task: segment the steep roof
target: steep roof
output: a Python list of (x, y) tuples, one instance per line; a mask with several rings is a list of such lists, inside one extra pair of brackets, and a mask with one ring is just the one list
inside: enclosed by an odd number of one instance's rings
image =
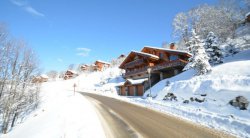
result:
[(141, 79), (135, 79), (137, 80), (129, 79), (125, 80), (127, 81), (121, 82), (117, 85), (115, 86), (122, 86), (126, 84), (127, 83), (131, 84), (132, 85), (141, 84), (149, 80), (147, 79), (149, 78), (145, 78)]
[(159, 57), (155, 55), (143, 52), (135, 51), (130, 51), (132, 52), (140, 55), (145, 56), (152, 58), (159, 59)]
[(68, 70), (65, 72), (70, 72), (74, 74), (78, 74), (76, 71), (72, 70)]
[(250, 12), (248, 12), (249, 13), (246, 13), (245, 17), (246, 19), (249, 15), (250, 17)]
[(100, 60), (95, 61), (101, 63), (102, 63), (110, 65), (110, 64), (111, 63), (107, 62)]
[(153, 60), (157, 60), (160, 58), (158, 56), (151, 54), (143, 52), (135, 51), (131, 51), (130, 53), (121, 64), (119, 67), (122, 68), (122, 66), (128, 62), (131, 58), (132, 57), (136, 55), (140, 55), (141, 56), (146, 57)]
[(126, 79), (128, 80), (124, 83), (128, 82), (133, 85), (145, 83), (143, 82), (148, 81), (148, 78), (142, 78), (144, 79), (139, 79), (135, 80), (131, 79)]
[(175, 50), (171, 49), (162, 48), (150, 46), (145, 46), (141, 51), (143, 52), (147, 49), (155, 49), (168, 52), (171, 53), (184, 54), (186, 54), (190, 56), (193, 55), (191, 53), (179, 50)]

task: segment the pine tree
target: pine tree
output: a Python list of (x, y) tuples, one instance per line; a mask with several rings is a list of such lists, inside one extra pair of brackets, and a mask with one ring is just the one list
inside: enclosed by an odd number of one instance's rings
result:
[(223, 63), (223, 56), (220, 48), (219, 47), (218, 43), (218, 39), (216, 35), (212, 32), (208, 32), (210, 33), (206, 36), (208, 37), (206, 38), (204, 47), (207, 54), (209, 58), (209, 63), (212, 65)]
[(192, 37), (191, 37), (189, 42), (187, 43), (188, 47), (189, 50), (192, 55), (193, 56), (189, 59), (189, 63), (185, 66), (184, 70), (187, 70), (191, 68), (195, 69), (197, 73), (196, 75), (202, 75), (207, 73), (211, 71), (211, 67), (208, 61), (209, 59), (209, 57), (207, 55), (203, 46), (204, 45), (197, 34), (196, 34), (194, 30), (192, 32)]
[(234, 40), (229, 40), (227, 44), (226, 42), (226, 46), (224, 50), (225, 52), (225, 56), (227, 57), (228, 56), (232, 56), (236, 54), (240, 51), (239, 46), (234, 42), (232, 41)]

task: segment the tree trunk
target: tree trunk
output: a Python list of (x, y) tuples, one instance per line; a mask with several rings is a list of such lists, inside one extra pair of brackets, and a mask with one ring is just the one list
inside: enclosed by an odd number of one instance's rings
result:
[(12, 118), (11, 128), (14, 127), (16, 119), (17, 119), (18, 115), (17, 111), (14, 115), (13, 120)]

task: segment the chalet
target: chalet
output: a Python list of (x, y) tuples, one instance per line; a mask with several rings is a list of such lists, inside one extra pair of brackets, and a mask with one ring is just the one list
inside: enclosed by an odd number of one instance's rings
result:
[(99, 60), (98, 59), (95, 63), (95, 67), (96, 65), (95, 70), (98, 71), (102, 71), (109, 67), (110, 67), (110, 63)]
[(89, 66), (90, 65), (84, 64), (80, 66), (81, 71), (84, 71), (88, 70)]
[(118, 86), (119, 91), (118, 89), (120, 95), (136, 96), (142, 96), (147, 89), (149, 89), (150, 85), (150, 82), (152, 86), (161, 80), (167, 78), (174, 76), (181, 72), (184, 67), (188, 62), (188, 57), (189, 59), (192, 55), (187, 52), (176, 50), (175, 44), (171, 42), (170, 49), (146, 46), (140, 51), (131, 51), (129, 55), (126, 58), (121, 64), (119, 68), (126, 70), (123, 76), (126, 80), (126, 81)]
[(33, 78), (32, 83), (40, 83), (47, 82), (49, 78), (47, 75), (44, 74)]
[(75, 77), (79, 75), (78, 74), (76, 71), (71, 70), (67, 70), (64, 75), (64, 80), (70, 79)]

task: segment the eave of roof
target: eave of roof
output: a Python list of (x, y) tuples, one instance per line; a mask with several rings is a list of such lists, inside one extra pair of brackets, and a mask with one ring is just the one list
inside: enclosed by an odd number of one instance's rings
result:
[(130, 53), (121, 64), (119, 67), (119, 68), (123, 68), (122, 67), (126, 62), (127, 64), (127, 61), (132, 54), (142, 55), (143, 56), (148, 57), (152, 59), (157, 60), (159, 59), (159, 57), (155, 55), (143, 52), (136, 51), (132, 50)]
[(144, 49), (155, 49), (164, 51), (172, 53), (177, 53), (191, 55), (189, 56), (193, 55), (191, 53), (179, 50), (175, 50), (171, 49), (162, 48), (150, 46), (144, 46), (144, 48), (140, 51), (144, 51)]
[(98, 62), (110, 65), (110, 64), (111, 63), (107, 62), (100, 60), (95, 61)]

